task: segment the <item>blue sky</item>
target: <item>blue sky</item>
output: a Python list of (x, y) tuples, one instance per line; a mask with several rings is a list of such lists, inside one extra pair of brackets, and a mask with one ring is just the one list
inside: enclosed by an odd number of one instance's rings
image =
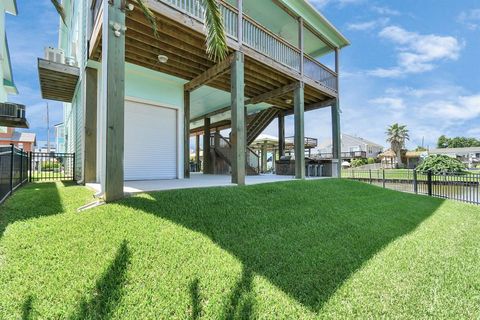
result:
[[(476, 0), (406, 0), (384, 1), (360, 0), (310, 0), (353, 44), (344, 49), (341, 55), (342, 131), (386, 144), (384, 134), (386, 126), (397, 121), (407, 125), (410, 130), (411, 141), (407, 145), (414, 148), (425, 139), (425, 145), (434, 146), (439, 135), (444, 134), (451, 136), (460, 135), (480, 137), (480, 2)], [(7, 18), (7, 29), (15, 78), (20, 94), (9, 99), (28, 105), (27, 116), (31, 124), (31, 130), (39, 133), (39, 141), (46, 138), (45, 103), (40, 96), (35, 58), (43, 56), (43, 47), (57, 44), (58, 19), (48, 0), (32, 1), (18, 0), (19, 16)], [(330, 110), (318, 110), (306, 114), (306, 135), (324, 140), (330, 137)], [(60, 122), (62, 118), (61, 103), (50, 102), (52, 123)], [(293, 134), (293, 119), (287, 119), (287, 134)], [(271, 134), (276, 134), (275, 123), (266, 130)]]

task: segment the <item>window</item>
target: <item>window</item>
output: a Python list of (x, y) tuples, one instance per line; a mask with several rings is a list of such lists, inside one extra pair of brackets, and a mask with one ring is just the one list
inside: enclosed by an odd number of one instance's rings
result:
[(8, 128), (3, 126), (0, 126), (0, 133), (7, 133), (8, 132)]

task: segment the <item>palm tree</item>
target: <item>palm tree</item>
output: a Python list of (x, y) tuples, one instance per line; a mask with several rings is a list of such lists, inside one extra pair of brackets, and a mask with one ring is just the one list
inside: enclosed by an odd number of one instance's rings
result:
[(396, 123), (387, 128), (386, 134), (388, 139), (386, 141), (390, 143), (392, 151), (396, 153), (397, 159), (397, 168), (402, 164), (401, 157), (401, 150), (405, 147), (405, 143), (409, 138), (409, 132), (406, 125), (400, 125)]
[[(225, 58), (228, 52), (228, 47), (226, 42), (226, 38), (222, 14), (217, 0), (200, 0), (205, 10), (205, 27), (207, 36), (206, 37), (206, 51), (210, 58), (215, 61), (219, 61)], [(146, 4), (144, 0), (135, 0), (141, 9), (146, 18), (152, 27), (155, 37), (158, 38), (159, 34), (158, 34), (156, 18), (154, 14)], [(66, 15), (60, 0), (51, 0), (51, 1), (61, 18), (64, 24), (66, 24)]]

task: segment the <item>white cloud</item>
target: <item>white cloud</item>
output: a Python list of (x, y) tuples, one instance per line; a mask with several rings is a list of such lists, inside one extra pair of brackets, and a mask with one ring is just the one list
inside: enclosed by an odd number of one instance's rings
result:
[(460, 52), (463, 46), (456, 38), (449, 36), (441, 36), (432, 34), (424, 35), (414, 32), (410, 32), (398, 26), (388, 26), (381, 30), (379, 34), (380, 37), (386, 39), (395, 44), (395, 48), (397, 52), (397, 66), (389, 68), (378, 68), (369, 72), (370, 75), (386, 78), (391, 78), (400, 77), (407, 74), (416, 74), (434, 70), (437, 62), (448, 60), (456, 60), (460, 57)]
[(383, 97), (379, 98), (373, 99), (368, 102), (370, 102), (377, 105), (383, 106), (390, 110), (401, 111), (399, 110), (404, 110), (406, 107), (403, 99), (398, 97)]
[(370, 8), (372, 9), (371, 10), (381, 15), (384, 15), (397, 16), (402, 14), (398, 11), (390, 8), (386, 6), (374, 6)]
[(480, 29), (480, 9), (473, 9), (469, 11), (464, 11), (460, 13), (461, 14), (457, 17), (457, 21), (464, 25), (469, 29), (473, 31)]
[(372, 30), (376, 28), (384, 26), (389, 23), (390, 19), (388, 18), (381, 18), (379, 19), (356, 23), (351, 23), (347, 24), (347, 29), (355, 31), (365, 31)]
[(480, 94), (477, 95), (461, 96), (454, 99), (447, 100), (443, 99), (438, 100), (429, 102), (425, 104), (424, 109), (431, 116), (436, 117), (442, 119), (447, 119), (450, 121), (462, 121), (471, 120), (480, 117)]

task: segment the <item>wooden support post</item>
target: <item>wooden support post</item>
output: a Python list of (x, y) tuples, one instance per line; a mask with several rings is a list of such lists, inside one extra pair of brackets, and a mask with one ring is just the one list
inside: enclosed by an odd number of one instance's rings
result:
[(235, 58), (231, 65), (231, 127), (232, 125), (231, 142), (233, 151), (232, 154), (232, 161), (231, 165), (232, 169), (232, 182), (241, 185), (245, 185), (246, 157), (246, 139), (245, 120), (244, 85), (244, 54), (238, 51), (233, 54), (235, 54)]
[(241, 48), (241, 47), (243, 43), (243, 0), (237, 0), (237, 6), (238, 14), (237, 19), (238, 17), (237, 26), (238, 30), (237, 31), (237, 39), (239, 48)]
[(283, 111), (278, 112), (278, 126), (279, 152), (279, 157), (285, 156), (285, 116)]
[(97, 70), (93, 68), (87, 67), (85, 75), (85, 137), (84, 160), (84, 183), (92, 183), (97, 181), (97, 97), (98, 99), (97, 90)]
[[(212, 153), (215, 155), (212, 157), (211, 158), (211, 173), (213, 174), (217, 174), (218, 170), (217, 165), (218, 165), (217, 161), (217, 157), (216, 153)], [(220, 130), (219, 128), (215, 128), (215, 132), (213, 142), (213, 148), (221, 146), (220, 145)]]
[(305, 150), (304, 127), (304, 84), (305, 83), (301, 82), (299, 87), (294, 91), (294, 128), (295, 134), (294, 138), (295, 158), (295, 179), (305, 179)]
[(102, 46), (102, 67), (104, 86), (103, 102), (106, 112), (106, 124), (104, 175), (102, 182), (105, 202), (109, 202), (123, 198), (124, 172), (123, 157), (124, 159), (124, 120), (125, 96), (125, 14), (122, 0), (112, 0), (104, 2), (104, 12)]
[(267, 172), (267, 142), (265, 141), (261, 147), (261, 172), (263, 173)]
[(210, 147), (210, 137), (211, 133), (210, 129), (211, 119), (209, 118), (205, 118), (204, 121), (204, 127), (203, 148), (203, 173), (206, 174), (210, 174), (211, 172), (210, 168), (211, 166), (211, 161), (210, 154), (211, 156)]
[(300, 73), (303, 79), (304, 73), (304, 22), (302, 17), (301, 17), (298, 19), (299, 23), (299, 47), (301, 55), (300, 56)]
[(186, 179), (190, 178), (190, 92), (185, 90), (184, 93), (184, 178)]
[[(341, 154), (341, 141), (340, 118), (340, 96), (338, 90), (336, 102), (332, 105), (331, 109), (332, 127), (332, 147), (333, 159), (337, 161), (336, 168), (333, 166), (336, 172), (332, 172), (332, 176), (340, 178), (341, 176), (341, 161), (342, 163)], [(335, 69), (338, 75), (339, 71), (339, 50), (335, 48)], [(337, 90), (339, 87), (339, 81), (337, 76)]]
[(200, 151), (200, 135), (198, 134), (194, 137), (196, 137), (195, 142), (195, 149), (196, 147), (195, 154), (196, 168), (196, 172), (200, 172), (201, 168)]

